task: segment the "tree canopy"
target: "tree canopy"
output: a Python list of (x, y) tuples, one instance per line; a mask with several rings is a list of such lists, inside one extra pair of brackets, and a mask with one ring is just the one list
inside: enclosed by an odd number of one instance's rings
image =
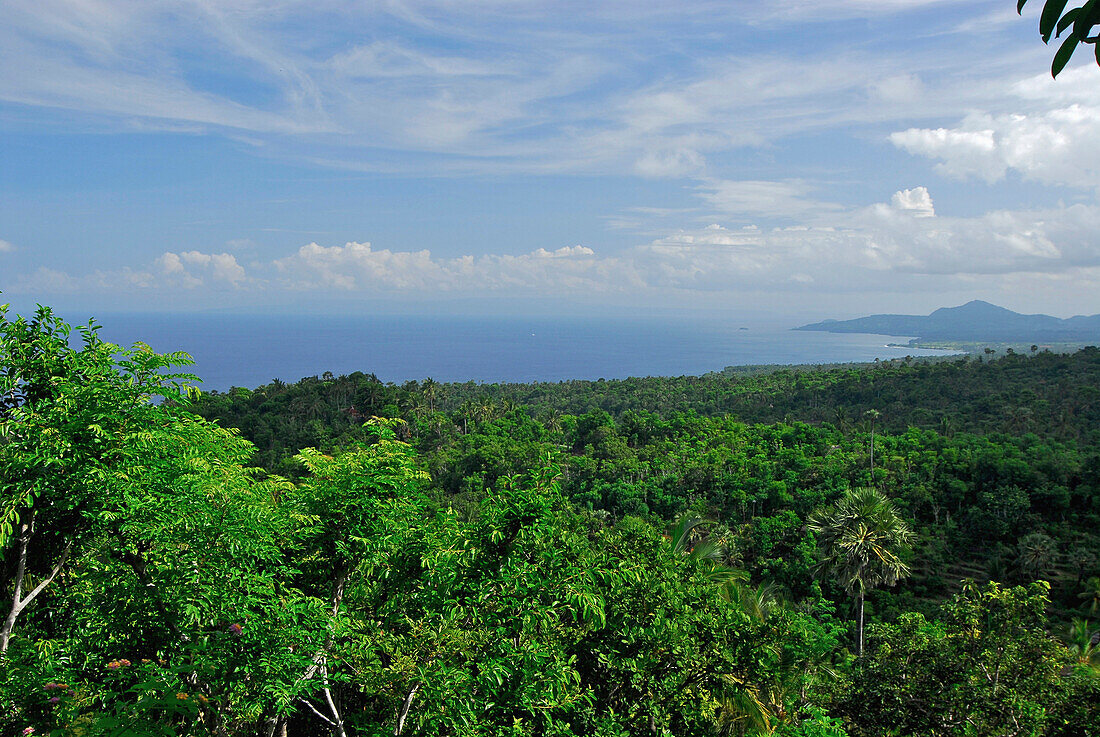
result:
[[(1065, 359), (1041, 355), (1002, 362), (779, 373), (765, 377), (596, 382), (537, 389), (572, 414), (508, 399), (525, 389), (411, 382), (398, 388), (359, 374), (194, 398), (164, 372), (188, 359), (99, 342), (94, 324), (75, 330), (43, 309), (30, 319), (0, 319), (0, 509), (7, 526), (0, 542), (0, 599), (7, 622), (0, 660), (0, 734), (327, 735), (532, 736), (774, 735), (808, 737), (980, 734), (1087, 735), (1098, 720), (1100, 674), (1094, 641), (1100, 465), (1090, 424), (1096, 395), (1077, 386), (1094, 372), (1096, 351)], [(988, 435), (903, 426), (919, 414), (904, 397), (943, 397), (958, 407), (989, 402), (987, 385), (1016, 393), (1013, 407)], [(867, 653), (856, 660), (846, 647), (864, 627), (851, 625), (852, 593), (870, 621)], [(711, 417), (664, 407), (672, 393), (695, 407), (714, 406)], [(791, 415), (781, 421), (745, 423), (740, 410)], [(937, 683), (951, 686), (940, 698), (920, 700)], [(619, 405), (615, 412), (590, 407), (595, 398)]]

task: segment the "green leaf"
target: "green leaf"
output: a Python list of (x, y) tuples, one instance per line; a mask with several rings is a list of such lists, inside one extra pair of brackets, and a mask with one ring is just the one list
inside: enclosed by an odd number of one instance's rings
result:
[(1089, 0), (1081, 7), (1073, 25), (1073, 36), (1080, 40), (1085, 38), (1091, 28), (1098, 20), (1095, 16), (1097, 8), (1097, 0)]
[(1027, 1), (1028, 0), (1018, 0), (1017, 6), (1017, 10), (1018, 14), (1022, 14), (1022, 10)]
[(1081, 8), (1075, 8), (1065, 13), (1065, 14), (1058, 23), (1055, 35), (1059, 37), (1071, 23), (1072, 24), (1080, 12)]
[(1039, 28), (1044, 43), (1049, 42), (1051, 36), (1066, 5), (1069, 0), (1047, 0), (1040, 17)]
[(1075, 35), (1071, 35), (1062, 43), (1055, 56), (1051, 67), (1052, 77), (1056, 78), (1058, 74), (1062, 71), (1070, 59), (1080, 40)]

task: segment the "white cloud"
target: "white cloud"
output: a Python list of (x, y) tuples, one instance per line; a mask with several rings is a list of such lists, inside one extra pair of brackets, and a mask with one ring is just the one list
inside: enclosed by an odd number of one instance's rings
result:
[(769, 18), (782, 19), (832, 19), (858, 17), (868, 15), (893, 14), (935, 6), (959, 4), (959, 0), (789, 0), (783, 3), (766, 4), (760, 12)]
[(11, 252), (15, 250), (15, 246), (6, 240), (0, 239), (0, 253)]
[(522, 255), (492, 254), (480, 256), (467, 255), (454, 258), (435, 258), (429, 250), (399, 251), (373, 248), (370, 243), (349, 242), (343, 246), (324, 247), (312, 242), (300, 248), (295, 254), (275, 261), (274, 265), (285, 287), (296, 290), (329, 289), (375, 291), (450, 291), (457, 292), (573, 290), (592, 289), (603, 291), (623, 288), (626, 282), (621, 279), (627, 272), (619, 271), (623, 265), (613, 258), (596, 258), (593, 250), (581, 245), (550, 250), (542, 248)]
[[(169, 285), (192, 289), (206, 285), (239, 287), (248, 281), (244, 268), (238, 263), (233, 255), (227, 253), (209, 254), (193, 250), (180, 253), (166, 252), (155, 261), (156, 268), (159, 273), (159, 281)], [(154, 280), (150, 275), (150, 287)]]
[[(584, 6), (580, 13), (534, 1), (461, 3), (409, 2), (356, 4), (297, 0), (152, 3), (135, 0), (13, 0), (0, 4), (0, 67), (20, 73), (0, 75), (0, 99), (41, 109), (76, 111), (109, 128), (104, 119), (121, 119), (126, 130), (225, 130), (234, 137), (249, 134), (268, 156), (283, 155), (335, 168), (445, 170), (594, 171), (657, 177), (695, 176), (707, 171), (716, 153), (764, 145), (790, 134), (952, 112), (1000, 94), (996, 85), (944, 79), (943, 69), (967, 69), (970, 60), (910, 49), (902, 60), (824, 33), (812, 47), (785, 48), (786, 36), (760, 53), (716, 40), (774, 32), (790, 13), (802, 23), (906, 12), (941, 0), (842, 0), (747, 7), (711, 2), (671, 2), (657, 6), (619, 1)], [(359, 28), (380, 29), (364, 37)]]
[(872, 95), (887, 103), (897, 103), (912, 104), (920, 101), (925, 95), (925, 87), (918, 74), (899, 74), (874, 81), (870, 84), (869, 89)]
[[(971, 118), (967, 129), (960, 130), (911, 128), (905, 131), (890, 134), (891, 143), (913, 154), (942, 159), (944, 163), (938, 165), (936, 169), (950, 176), (961, 177), (973, 175), (992, 183), (1003, 178), (1007, 167), (997, 154), (997, 143), (995, 139), (995, 131), (991, 128), (977, 128), (980, 119)], [(987, 117), (980, 122), (992, 122)]]
[(935, 211), (931, 197), (927, 189), (923, 186), (896, 192), (892, 197), (891, 204), (895, 209), (912, 213), (914, 217), (935, 217)]
[(812, 196), (817, 187), (799, 180), (771, 181), (743, 180), (709, 180), (698, 187), (700, 197), (718, 213), (736, 218), (768, 218), (805, 219), (841, 209), (839, 205), (817, 199)]
[(780, 227), (709, 225), (669, 231), (643, 244), (606, 256), (584, 245), (543, 248), (520, 254), (495, 253), (441, 258), (428, 249), (403, 251), (377, 248), (362, 241), (333, 246), (307, 243), (288, 256), (250, 266), (247, 274), (231, 255), (195, 251), (165, 252), (148, 268), (126, 268), (76, 277), (43, 268), (16, 283), (16, 292), (105, 292), (137, 295), (154, 291), (205, 293), (229, 287), (246, 294), (321, 293), (424, 295), (442, 293), (465, 295), (630, 295), (664, 299), (706, 293), (817, 291), (851, 293), (882, 290), (948, 292), (1015, 288), (1031, 279), (1043, 284), (1069, 284), (1074, 274), (1090, 285), (1100, 273), (1100, 243), (1094, 236), (1100, 205), (1077, 205), (1037, 210), (1003, 210), (969, 218), (935, 215), (931, 193), (923, 186), (897, 191), (888, 201), (853, 210), (816, 210), (810, 223)]
[(1045, 184), (1093, 188), (1100, 182), (1100, 106), (1096, 102), (1095, 69), (1069, 69), (1056, 81), (1046, 76), (1029, 78), (1013, 84), (1006, 92), (1014, 111), (1003, 113), (975, 112), (965, 116), (956, 126), (931, 129), (914, 127), (891, 134), (890, 141), (910, 153), (938, 160), (937, 169), (946, 175), (963, 179), (972, 177), (993, 183), (1003, 179), (1010, 170), (1025, 178)]
[(197, 251), (187, 251), (180, 253), (166, 252), (154, 260), (147, 268), (127, 266), (114, 269), (97, 269), (75, 276), (53, 269), (40, 267), (29, 274), (16, 278), (13, 292), (28, 294), (52, 294), (99, 293), (119, 296), (178, 290), (194, 291), (204, 289), (222, 290), (261, 286), (259, 281), (248, 276), (232, 255), (226, 254), (208, 254)]
[(18, 277), (11, 291), (15, 293), (21, 293), (37, 295), (67, 294), (79, 291), (80, 285), (78, 281), (66, 273), (44, 267), (39, 267), (29, 274)]
[(953, 285), (998, 284), (1044, 274), (1047, 280), (1100, 267), (1100, 244), (1093, 236), (1092, 224), (1100, 214), (1100, 207), (1080, 205), (1045, 210), (997, 211), (970, 218), (935, 216), (931, 194), (923, 186), (897, 192), (889, 201), (856, 210), (819, 216), (815, 225), (764, 229), (752, 227), (728, 228), (717, 224), (670, 233), (624, 256), (652, 287), (723, 291), (762, 289), (782, 290), (812, 285), (814, 289), (852, 291), (882, 289), (884, 284), (895, 284), (899, 290), (945, 290)]
[(679, 177), (691, 175), (702, 170), (705, 164), (705, 158), (699, 152), (689, 148), (654, 150), (646, 151), (634, 162), (634, 171), (643, 177)]
[(235, 257), (229, 253), (211, 254), (204, 253), (197, 251), (187, 251), (179, 254), (179, 258), (187, 265), (197, 267), (202, 270), (208, 271), (212, 279), (235, 285), (245, 279), (245, 271), (237, 262)]
[(541, 247), (532, 252), (530, 255), (535, 258), (564, 258), (588, 256), (594, 256), (595, 252), (590, 248), (580, 245), (574, 246), (567, 246), (559, 248), (553, 251), (549, 251)]

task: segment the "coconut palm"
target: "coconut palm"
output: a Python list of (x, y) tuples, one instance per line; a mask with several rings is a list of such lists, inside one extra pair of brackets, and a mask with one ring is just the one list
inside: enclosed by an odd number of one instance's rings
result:
[(901, 557), (908, 549), (913, 535), (891, 501), (874, 488), (858, 488), (850, 491), (832, 507), (814, 512), (808, 520), (809, 527), (815, 533), (821, 558), (816, 570), (837, 580), (849, 594), (856, 597), (858, 622), (857, 655), (862, 655), (864, 624), (864, 599), (867, 591), (881, 585), (892, 585), (909, 574), (909, 568)]
[(1094, 615), (1100, 612), (1100, 577), (1092, 576), (1085, 583), (1085, 588), (1078, 596), (1078, 598), (1084, 599), (1089, 609), (1089, 613)]
[(421, 390), (428, 403), (429, 411), (434, 413), (436, 399), (439, 398), (441, 391), (440, 385), (432, 378), (428, 376), (421, 384)]
[(1058, 555), (1057, 543), (1049, 536), (1043, 533), (1035, 532), (1024, 536), (1018, 543), (1018, 557), (1017, 562), (1023, 575), (1032, 580), (1037, 580), (1051, 575), (1056, 564)]
[(1092, 668), (1100, 668), (1100, 630), (1094, 630), (1090, 625), (1089, 621), (1076, 618), (1070, 624), (1068, 642), (1070, 652), (1078, 664)]
[(747, 582), (747, 573), (724, 565), (727, 554), (726, 547), (713, 537), (702, 532), (701, 527), (712, 522), (689, 515), (684, 515), (668, 529), (666, 536), (673, 551), (701, 564), (708, 579), (719, 585), (731, 582)]
[(784, 602), (780, 587), (770, 581), (764, 582), (757, 586), (752, 586), (742, 580), (731, 580), (724, 584), (720, 593), (725, 600), (738, 605), (740, 609), (753, 618), (759, 621), (765, 621), (773, 609), (783, 606)]
[(875, 425), (876, 421), (881, 417), (881, 413), (877, 410), (873, 409), (869, 409), (863, 415), (868, 419), (870, 426), (870, 469), (873, 483), (874, 471), (874, 453)]

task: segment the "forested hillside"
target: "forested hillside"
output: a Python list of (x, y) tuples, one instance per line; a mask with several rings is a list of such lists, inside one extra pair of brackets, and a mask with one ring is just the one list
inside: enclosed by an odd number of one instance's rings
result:
[(1100, 721), (1100, 539), (1100, 462), (1094, 427), (1099, 351), (809, 371), (533, 385), (385, 384), (364, 373), (196, 396), (168, 372), (187, 357), (106, 345), (87, 327), (70, 346), (70, 328), (44, 309), (28, 320), (0, 315), (0, 617), (0, 731), (5, 734), (422, 735), (658, 735), (776, 734), (824, 737), (908, 735), (1095, 735)]
[(680, 412), (709, 417), (730, 417), (746, 423), (772, 423), (792, 420), (830, 425), (845, 433), (867, 426), (866, 411), (876, 410), (878, 429), (899, 434), (912, 426), (949, 435), (959, 432), (1018, 435), (1026, 433), (1093, 446), (1100, 443), (1100, 350), (1090, 348), (1071, 354), (1038, 353), (1028, 356), (1017, 354), (987, 362), (970, 357), (936, 362), (898, 360), (871, 366), (830, 368), (818, 371), (803, 367), (748, 375), (732, 371), (695, 377), (659, 377), (529, 384), (438, 384), (430, 379), (401, 384), (383, 383), (369, 373), (308, 378), (290, 386), (278, 381), (256, 388), (204, 394), (196, 410), (241, 430), (259, 447), (261, 465), (269, 466), (299, 447), (328, 443), (372, 415), (403, 416), (414, 426), (428, 419), (448, 425), (446, 432), (454, 433), (518, 407), (553, 430), (562, 416), (604, 411), (617, 421), (632, 411), (669, 418)]
[[(928, 363), (900, 361), (874, 366), (816, 371), (784, 370), (750, 376), (732, 374), (529, 385), (438, 384), (430, 380), (396, 386), (359, 373), (203, 396), (195, 407), (200, 414), (240, 430), (258, 446), (258, 460), (265, 466), (293, 476), (289, 453), (302, 445), (335, 449), (359, 436), (362, 419), (373, 414), (405, 418), (404, 432), (430, 465), (433, 487), (453, 505), (474, 498), (510, 475), (528, 471), (550, 455), (564, 470), (563, 489), (576, 504), (618, 518), (632, 514), (667, 523), (688, 512), (720, 522), (732, 559), (765, 580), (804, 594), (812, 583), (813, 543), (804, 523), (809, 512), (835, 500), (843, 489), (869, 485), (885, 490), (901, 507), (919, 534), (913, 557), (914, 573), (898, 590), (876, 594), (879, 608), (920, 608), (957, 591), (963, 579), (1025, 582), (1041, 578), (1051, 581), (1058, 619), (1078, 614), (1085, 582), (1096, 573), (1100, 553), (1097, 432), (1100, 427), (1100, 351), (1090, 348), (1068, 356), (1049, 353)], [(872, 432), (877, 459), (872, 470)]]

